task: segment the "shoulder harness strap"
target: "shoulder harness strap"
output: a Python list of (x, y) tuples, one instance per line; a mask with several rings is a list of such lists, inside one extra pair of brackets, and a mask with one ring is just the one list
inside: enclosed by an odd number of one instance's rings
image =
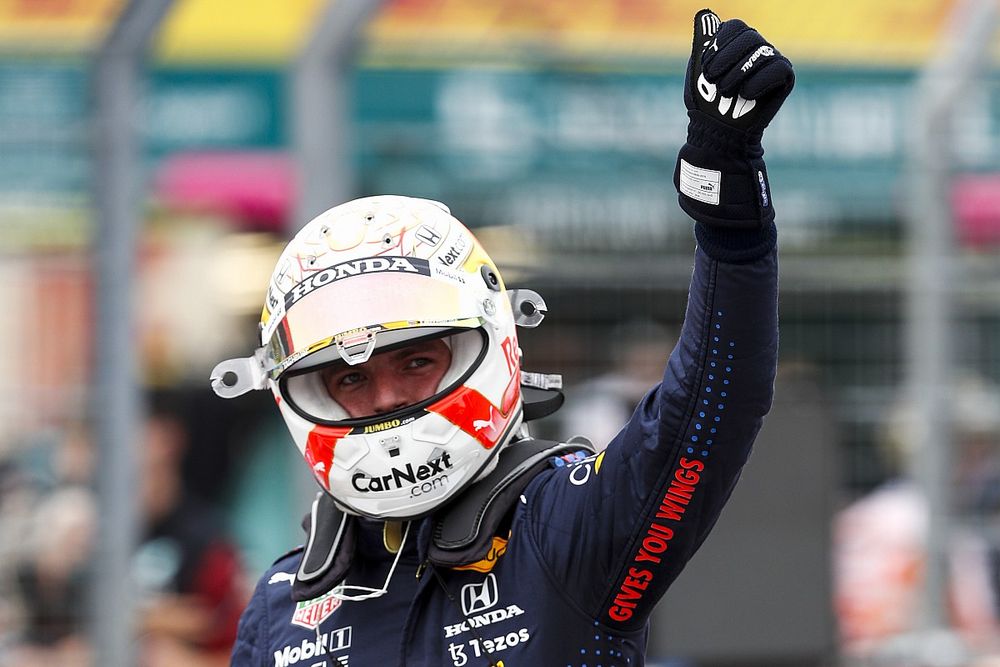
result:
[[(486, 556), (496, 531), (528, 483), (544, 468), (552, 457), (572, 455), (577, 459), (595, 453), (589, 442), (577, 440), (567, 443), (530, 439), (525, 439), (512, 444), (500, 452), (496, 468), (487, 476), (467, 489), (452, 503), (435, 514), (432, 519), (432, 536), (428, 557), (433, 564), (454, 567), (477, 562)], [(353, 559), (356, 543), (357, 518), (344, 512), (328, 494), (319, 492), (313, 503), (311, 513), (306, 519), (309, 534), (304, 553), (292, 586), (292, 599), (298, 602), (313, 599), (330, 590), (344, 579)]]
[(350, 566), (355, 551), (356, 537), (356, 518), (342, 511), (336, 504), (333, 498), (324, 492), (319, 492), (312, 505), (311, 513), (306, 518), (309, 535), (305, 550), (292, 586), (292, 598), (296, 601), (303, 601), (315, 598), (330, 590), (344, 579)]
[(433, 520), (432, 539), (428, 555), (432, 563), (448, 567), (455, 567), (475, 562), (485, 557), (498, 528), (529, 482), (547, 466), (550, 458), (572, 454), (580, 454), (580, 458), (595, 453), (589, 442), (575, 442), (565, 443), (532, 439), (525, 439), (511, 444), (500, 452), (497, 466), (488, 476), (471, 486), (455, 501), (434, 515)]

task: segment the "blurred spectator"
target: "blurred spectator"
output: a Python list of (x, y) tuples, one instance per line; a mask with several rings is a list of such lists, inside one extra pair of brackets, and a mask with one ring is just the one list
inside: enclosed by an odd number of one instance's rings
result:
[[(141, 664), (145, 667), (180, 666), (195, 667), (227, 664), (239, 616), (248, 596), (236, 547), (227, 534), (223, 520), (215, 508), (188, 490), (181, 472), (189, 440), (181, 405), (166, 395), (156, 395), (145, 423), (139, 458), (142, 535), (132, 566), (139, 596), (137, 628), (141, 638)], [(86, 633), (91, 610), (88, 593), (97, 517), (97, 502), (92, 490), (94, 450), (83, 428), (73, 428), (40, 459), (37, 446), (32, 461), (7, 465), (4, 498), (17, 502), (20, 515), (28, 517), (26, 539), (18, 537), (13, 578), (19, 604), (10, 614), (19, 626), (14, 647), (6, 655), (0, 646), (0, 665), (83, 667), (92, 664)]]
[(583, 436), (600, 450), (605, 448), (621, 427), (628, 420), (639, 401), (652, 387), (661, 381), (664, 365), (677, 339), (677, 333), (652, 321), (632, 321), (616, 327), (610, 333), (607, 351), (613, 365), (607, 372), (587, 380), (567, 390), (568, 399), (561, 411), (563, 427), (558, 430), (568, 436)]
[(33, 665), (87, 665), (90, 659), (84, 633), (89, 610), (87, 593), (90, 559), (96, 527), (96, 501), (88, 485), (92, 469), (91, 446), (84, 423), (73, 422), (58, 429), (37, 434), (33, 439), (12, 449), (13, 454), (0, 468), (0, 542), (3, 567), (0, 571), (0, 592), (5, 603), (0, 613), (0, 635), (7, 633), (10, 645), (6, 654), (0, 646), (0, 663), (29, 667)]
[(16, 570), (16, 581), (23, 608), (23, 628), (18, 646), (13, 652), (12, 663), (24, 667), (35, 665), (89, 665), (89, 651), (86, 640), (86, 623), (89, 610), (87, 590), (94, 536), (96, 532), (96, 504), (92, 493), (84, 487), (66, 486), (57, 489), (41, 499), (30, 519), (30, 528), (23, 542), (23, 551)]
[[(844, 648), (851, 654), (873, 654), (897, 642), (900, 637), (919, 629), (919, 605), (926, 567), (925, 544), (928, 526), (928, 510), (925, 498), (915, 481), (905, 476), (908, 461), (913, 455), (915, 421), (911, 406), (901, 402), (883, 425), (882, 442), (889, 466), (896, 473), (881, 486), (847, 506), (835, 519), (834, 550), (836, 609)], [(997, 543), (989, 537), (999, 518), (995, 501), (1000, 477), (1000, 390), (976, 378), (965, 378), (957, 383), (954, 395), (954, 470), (952, 523), (948, 546), (949, 572), (948, 592), (952, 625), (973, 650), (995, 651), (1000, 630), (1000, 575)]]
[(181, 472), (188, 436), (178, 410), (167, 401), (154, 402), (146, 427), (142, 461), (142, 509), (145, 520), (145, 534), (134, 561), (134, 570), (140, 593), (140, 630), (142, 634), (144, 664), (153, 667), (164, 665), (188, 666), (228, 664), (229, 651), (235, 638), (239, 615), (248, 597), (236, 546), (228, 536), (222, 519), (216, 509), (186, 489)]

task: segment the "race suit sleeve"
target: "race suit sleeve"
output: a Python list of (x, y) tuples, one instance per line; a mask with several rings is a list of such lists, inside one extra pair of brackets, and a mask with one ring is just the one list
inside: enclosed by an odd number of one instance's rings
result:
[(700, 230), (684, 323), (679, 339), (667, 363), (662, 382), (645, 396), (621, 431), (600, 455), (537, 478), (528, 489), (527, 519), (531, 538), (549, 575), (585, 614), (610, 626), (630, 631), (644, 623), (653, 607), (710, 531), (735, 485), (771, 403), (777, 355), (777, 259), (772, 226), (769, 239), (750, 252), (740, 252), (738, 263), (717, 258), (737, 256), (707, 242), (712, 236)]
[(267, 603), (266, 586), (267, 574), (259, 581), (252, 597), (244, 610), (239, 622), (237, 632), (237, 637), (233, 646), (230, 661), (231, 667), (264, 667), (269, 664), (267, 660), (270, 643), (267, 616)]

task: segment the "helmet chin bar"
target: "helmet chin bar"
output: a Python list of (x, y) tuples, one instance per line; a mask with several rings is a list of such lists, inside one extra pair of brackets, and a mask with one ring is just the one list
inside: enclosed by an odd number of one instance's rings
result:
[(212, 389), (219, 397), (227, 399), (234, 398), (252, 390), (260, 390), (266, 388), (267, 373), (265, 360), (267, 352), (266, 348), (260, 346), (251, 357), (231, 359), (220, 362), (214, 367), (210, 376)]
[(538, 327), (547, 312), (547, 307), (542, 297), (534, 290), (520, 288), (518, 289), (508, 290), (508, 297), (511, 304), (516, 325), (528, 328)]

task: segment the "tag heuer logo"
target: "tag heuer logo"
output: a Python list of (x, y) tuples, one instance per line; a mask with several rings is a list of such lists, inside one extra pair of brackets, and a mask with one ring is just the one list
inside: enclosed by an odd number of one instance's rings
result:
[(309, 629), (316, 629), (325, 620), (342, 604), (341, 600), (334, 597), (332, 593), (328, 593), (320, 597), (308, 601), (298, 602), (291, 621), (293, 625), (297, 625)]

